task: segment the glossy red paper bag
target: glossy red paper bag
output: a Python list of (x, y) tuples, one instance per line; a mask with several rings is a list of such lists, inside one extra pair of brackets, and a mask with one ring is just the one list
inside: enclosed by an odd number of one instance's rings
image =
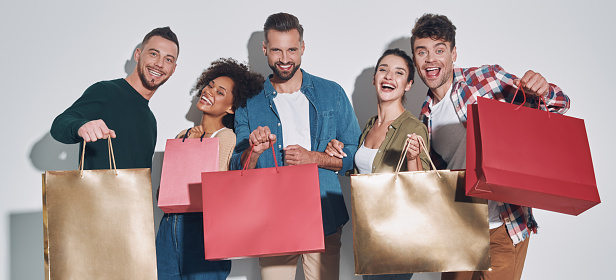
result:
[(166, 213), (175, 213), (198, 212), (202, 212), (201, 189), (201, 173), (208, 171), (219, 171), (219, 165), (218, 157), (219, 153), (219, 145), (218, 138), (188, 138), (184, 139), (167, 139), (162, 168), (159, 194), (158, 201), (158, 207)]
[(203, 206), (205, 259), (209, 260), (248, 257), (253, 257), (320, 252), (324, 252), (324, 236), (321, 209), (321, 200), (317, 164), (310, 164), (278, 167), (276, 162), (276, 167), (218, 172), (202, 172), (203, 192)]
[(573, 215), (577, 215), (600, 203), (588, 141), (583, 120), (571, 117), (485, 98), (478, 98), (477, 104), (468, 105), (467, 127), (466, 194), (472, 196), (524, 206), (528, 206)]

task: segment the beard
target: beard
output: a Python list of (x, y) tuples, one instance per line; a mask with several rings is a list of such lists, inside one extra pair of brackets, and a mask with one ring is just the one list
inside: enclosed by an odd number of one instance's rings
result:
[(274, 73), (274, 75), (282, 80), (290, 80), (295, 74), (300, 67), (300, 65), (297, 65), (293, 64), (292, 70), (288, 71), (281, 71), (276, 65), (280, 63), (276, 63), (273, 65), (269, 65), (270, 69), (271, 68)]
[(139, 77), (142, 83), (142, 84), (146, 89), (154, 91), (155, 90), (162, 85), (167, 81), (169, 77), (168, 77), (160, 82), (161, 83), (156, 84), (154, 80), (149, 80), (144, 72), (144, 68), (140, 63), (137, 68), (138, 74)]

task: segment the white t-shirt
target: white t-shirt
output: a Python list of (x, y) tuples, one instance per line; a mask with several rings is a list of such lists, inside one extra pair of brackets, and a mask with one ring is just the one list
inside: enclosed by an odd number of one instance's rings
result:
[[(448, 163), (447, 169), (465, 169), (466, 157), (466, 129), (460, 121), (453, 104), (450, 87), (447, 95), (437, 104), (429, 104), (431, 110), (432, 134), (431, 143), (433, 148), (438, 154), (442, 156), (443, 160)], [(488, 199), (489, 221), (489, 229), (500, 227), (502, 223), (496, 202)]]
[(355, 164), (360, 174), (367, 174), (372, 173), (372, 167), (374, 159), (379, 149), (371, 149), (366, 147), (362, 144), (357, 150), (354, 157)]
[(446, 95), (438, 104), (429, 104), (431, 111), (431, 123), (432, 131), (431, 143), (432, 147), (438, 154), (442, 156), (443, 160), (448, 163), (447, 169), (465, 169), (466, 155), (466, 127), (461, 123), (451, 99), (451, 87)]
[(310, 122), (309, 109), (309, 102), (305, 95), (300, 91), (292, 93), (278, 93), (274, 99), (273, 99), (279, 116), (281, 121), (284, 145), (299, 145), (308, 150), (311, 150)]

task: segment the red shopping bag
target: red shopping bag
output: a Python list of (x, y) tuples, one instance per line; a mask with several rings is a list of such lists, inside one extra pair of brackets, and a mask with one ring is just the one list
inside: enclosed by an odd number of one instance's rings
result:
[(158, 202), (158, 207), (166, 213), (175, 213), (198, 212), (203, 211), (201, 197), (201, 172), (219, 170), (219, 159), (218, 138), (186, 138), (182, 139), (168, 139), (166, 145), (161, 174), (161, 178)]
[(209, 260), (248, 257), (253, 257), (320, 252), (324, 251), (324, 240), (319, 183), (317, 164), (310, 164), (279, 167), (276, 162), (276, 167), (269, 168), (249, 169), (219, 172), (202, 172), (203, 192), (203, 206), (205, 259)]
[(466, 194), (472, 196), (524, 206), (528, 206), (573, 215), (577, 215), (600, 203), (584, 120), (485, 98), (478, 98), (477, 104), (468, 105), (467, 127)]

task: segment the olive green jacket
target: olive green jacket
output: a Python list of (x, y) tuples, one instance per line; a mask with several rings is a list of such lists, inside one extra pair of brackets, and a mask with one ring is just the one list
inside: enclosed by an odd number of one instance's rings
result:
[[(400, 157), (408, 134), (415, 134), (422, 137), (425, 141), (429, 152), (429, 145), (428, 134), (426, 126), (408, 111), (405, 110), (398, 118), (391, 123), (384, 139), (380, 146), (376, 155), (373, 161), (372, 169), (372, 173), (394, 173)], [(362, 145), (368, 133), (377, 121), (377, 116), (373, 116), (366, 124), (361, 134), (358, 147)], [(424, 170), (430, 170), (430, 163), (427, 155), (422, 151), (420, 154), (420, 159)], [(405, 159), (400, 171), (408, 171), (406, 159)], [(356, 166), (353, 173), (358, 174)]]

